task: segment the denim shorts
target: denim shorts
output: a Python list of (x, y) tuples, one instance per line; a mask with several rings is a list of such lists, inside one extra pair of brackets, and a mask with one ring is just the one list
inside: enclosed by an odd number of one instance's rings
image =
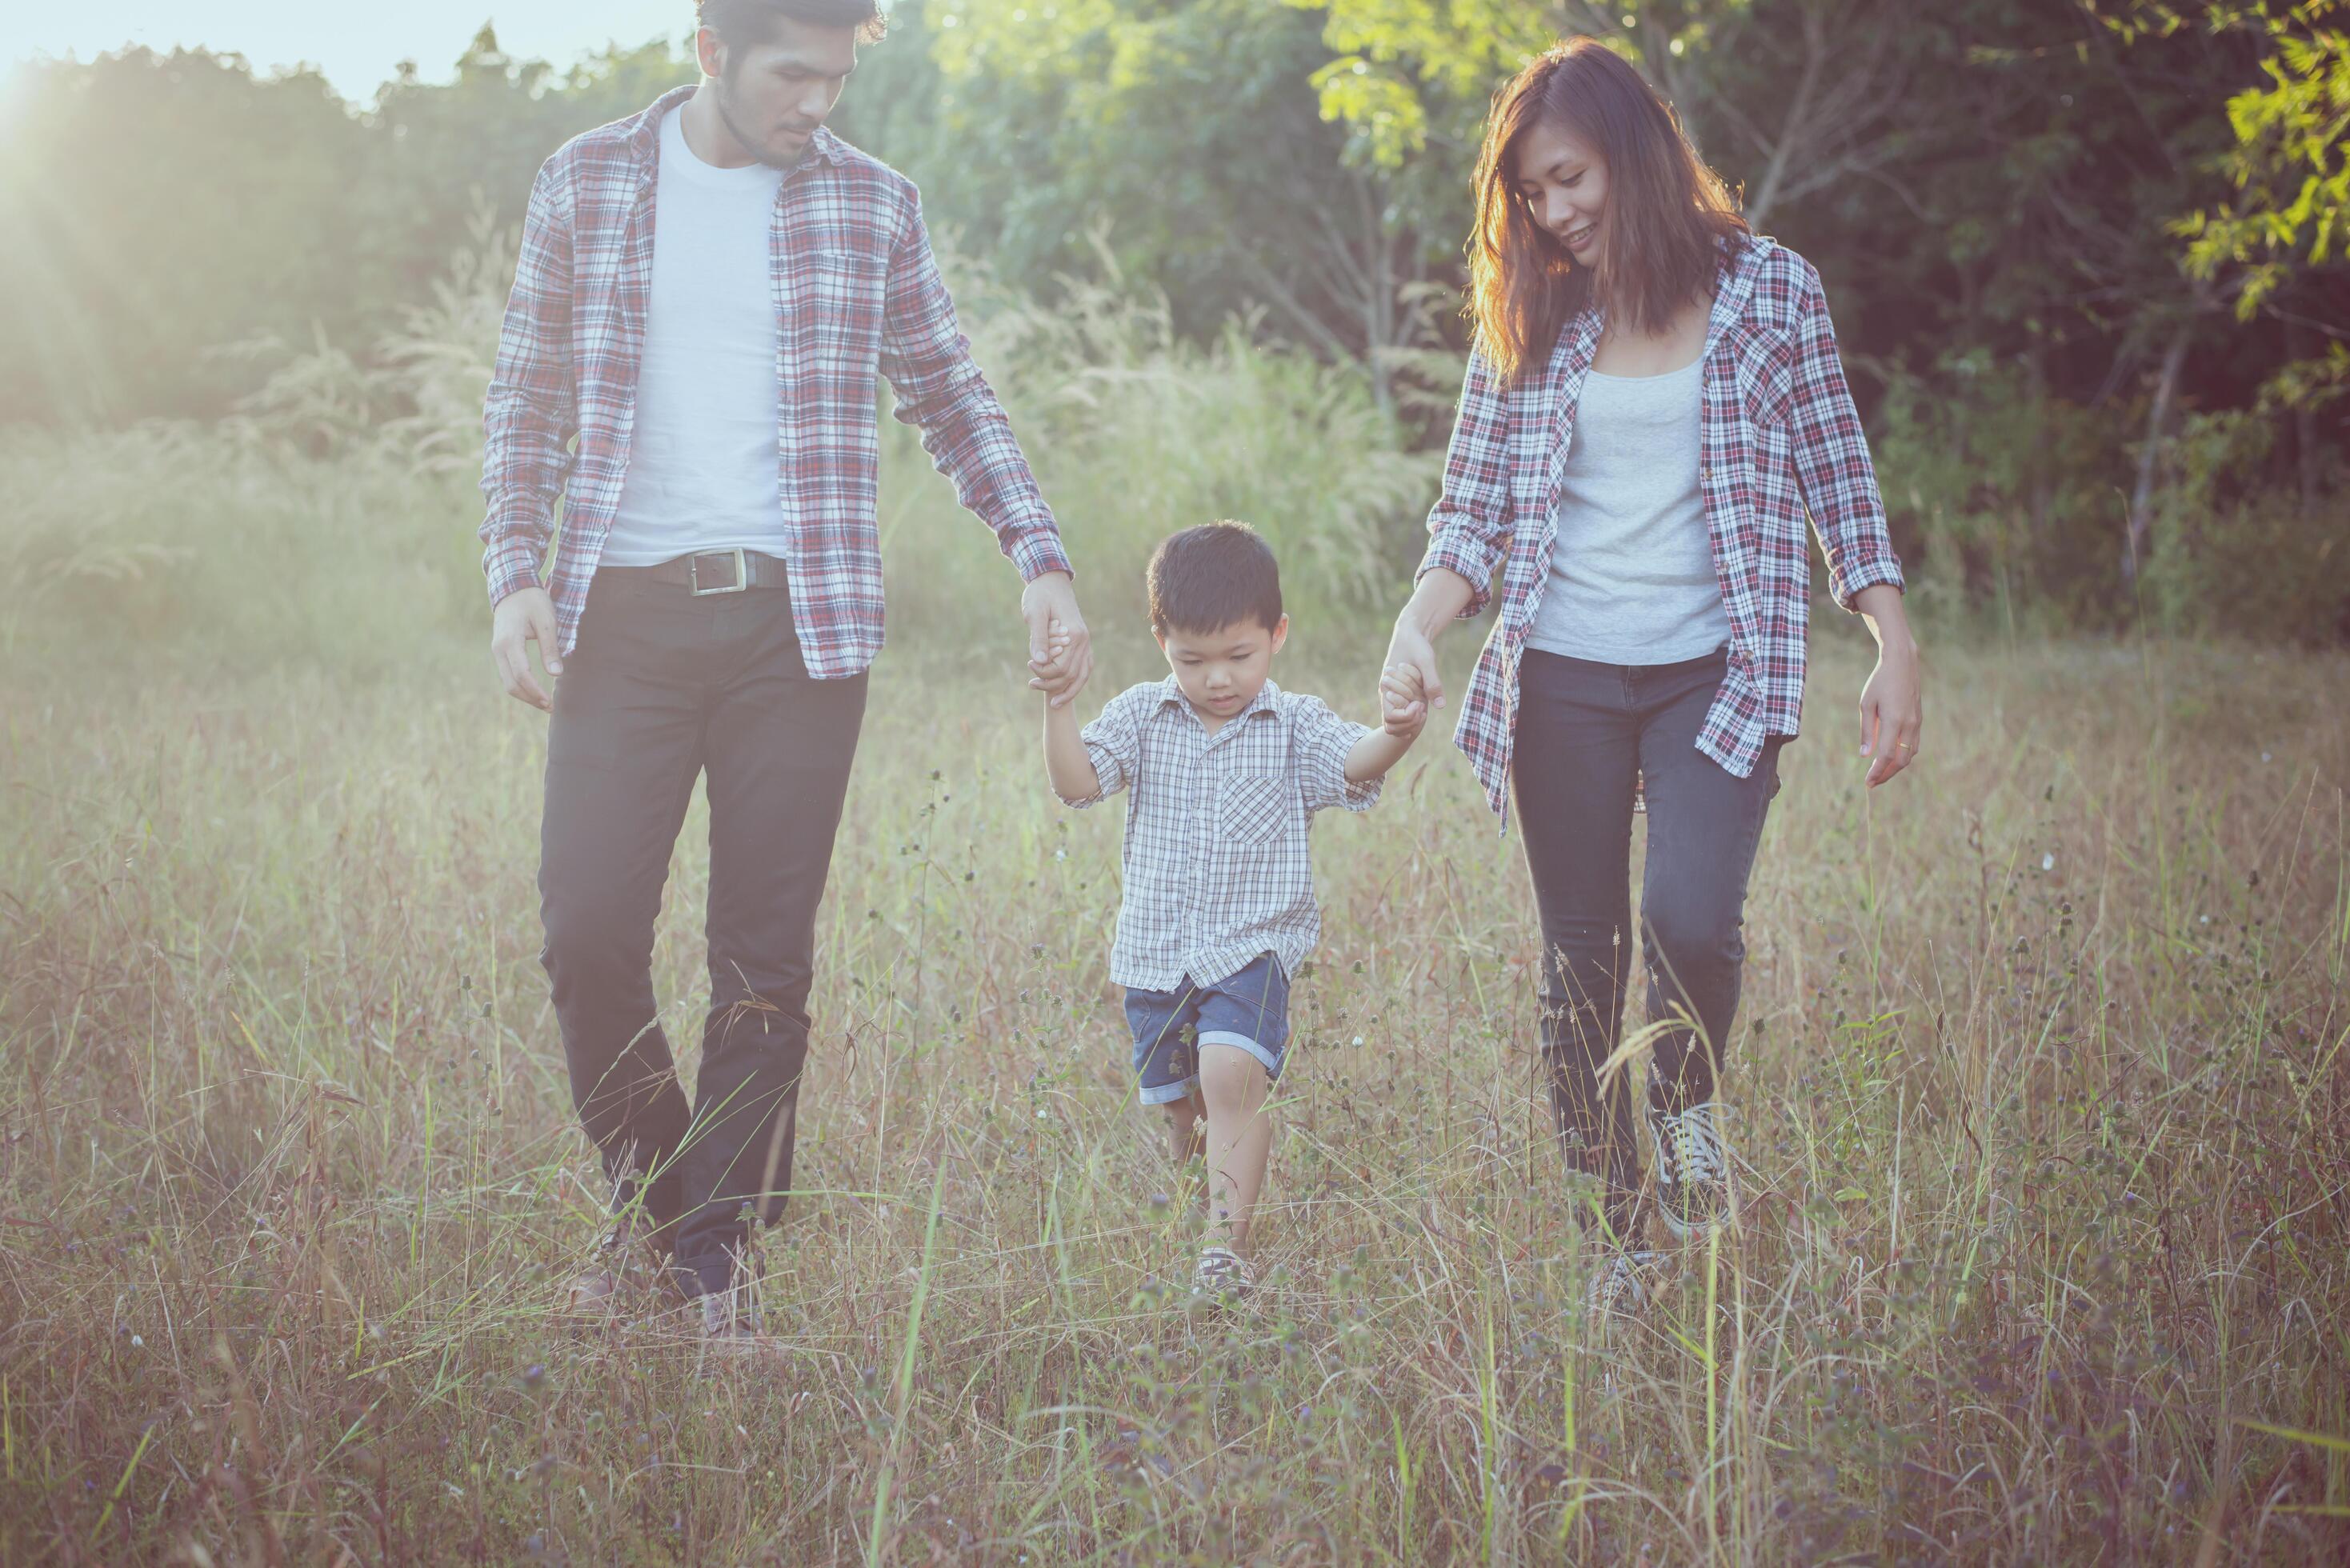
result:
[(1197, 1093), (1199, 1048), (1218, 1044), (1238, 1047), (1257, 1060), (1273, 1080), (1280, 1077), (1288, 1037), (1288, 981), (1277, 959), (1269, 951), (1224, 979), (1204, 986), (1187, 978), (1177, 991), (1164, 992), (1128, 988), (1125, 1005), (1133, 1037), (1133, 1060), (1141, 1104), (1170, 1104)]

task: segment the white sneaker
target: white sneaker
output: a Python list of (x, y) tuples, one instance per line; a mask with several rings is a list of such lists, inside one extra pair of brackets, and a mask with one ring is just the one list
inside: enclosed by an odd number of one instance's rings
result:
[(1233, 1249), (1221, 1244), (1211, 1244), (1202, 1249), (1195, 1272), (1192, 1293), (1194, 1299), (1210, 1305), (1235, 1304), (1253, 1292), (1256, 1284), (1253, 1270), (1246, 1259)]
[(1721, 1124), (1731, 1113), (1731, 1107), (1710, 1100), (1676, 1115), (1651, 1113), (1648, 1121), (1654, 1145), (1659, 1211), (1676, 1238), (1684, 1241), (1731, 1221), (1736, 1210), (1730, 1155), (1722, 1137)]
[(1636, 1317), (1648, 1304), (1656, 1281), (1661, 1271), (1662, 1256), (1657, 1251), (1645, 1249), (1615, 1249), (1605, 1264), (1592, 1278), (1586, 1297), (1593, 1316)]

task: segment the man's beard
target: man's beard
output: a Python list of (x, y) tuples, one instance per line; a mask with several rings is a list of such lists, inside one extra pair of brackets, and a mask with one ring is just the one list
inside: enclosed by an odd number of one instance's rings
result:
[(718, 79), (715, 103), (721, 120), (741, 148), (761, 163), (772, 168), (787, 171), (796, 166), (806, 156), (809, 145), (804, 142), (799, 150), (783, 157), (770, 156), (763, 141), (755, 139), (743, 130), (733, 115), (730, 85), (725, 78)]

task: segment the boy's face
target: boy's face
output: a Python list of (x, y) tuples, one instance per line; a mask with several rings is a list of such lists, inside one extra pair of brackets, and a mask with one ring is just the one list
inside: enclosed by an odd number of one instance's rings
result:
[(1288, 622), (1285, 615), (1271, 628), (1254, 620), (1243, 620), (1210, 633), (1172, 628), (1159, 634), (1159, 640), (1185, 697), (1213, 728), (1244, 710), (1257, 696), (1268, 677), (1271, 659), (1284, 642)]

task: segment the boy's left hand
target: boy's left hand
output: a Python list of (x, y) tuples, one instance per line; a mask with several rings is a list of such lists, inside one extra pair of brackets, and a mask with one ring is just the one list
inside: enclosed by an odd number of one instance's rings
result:
[(1417, 670), (1409, 664), (1390, 664), (1382, 673), (1379, 684), (1382, 727), (1388, 735), (1406, 741), (1416, 739), (1425, 725), (1428, 708), (1424, 697), (1423, 684)]

